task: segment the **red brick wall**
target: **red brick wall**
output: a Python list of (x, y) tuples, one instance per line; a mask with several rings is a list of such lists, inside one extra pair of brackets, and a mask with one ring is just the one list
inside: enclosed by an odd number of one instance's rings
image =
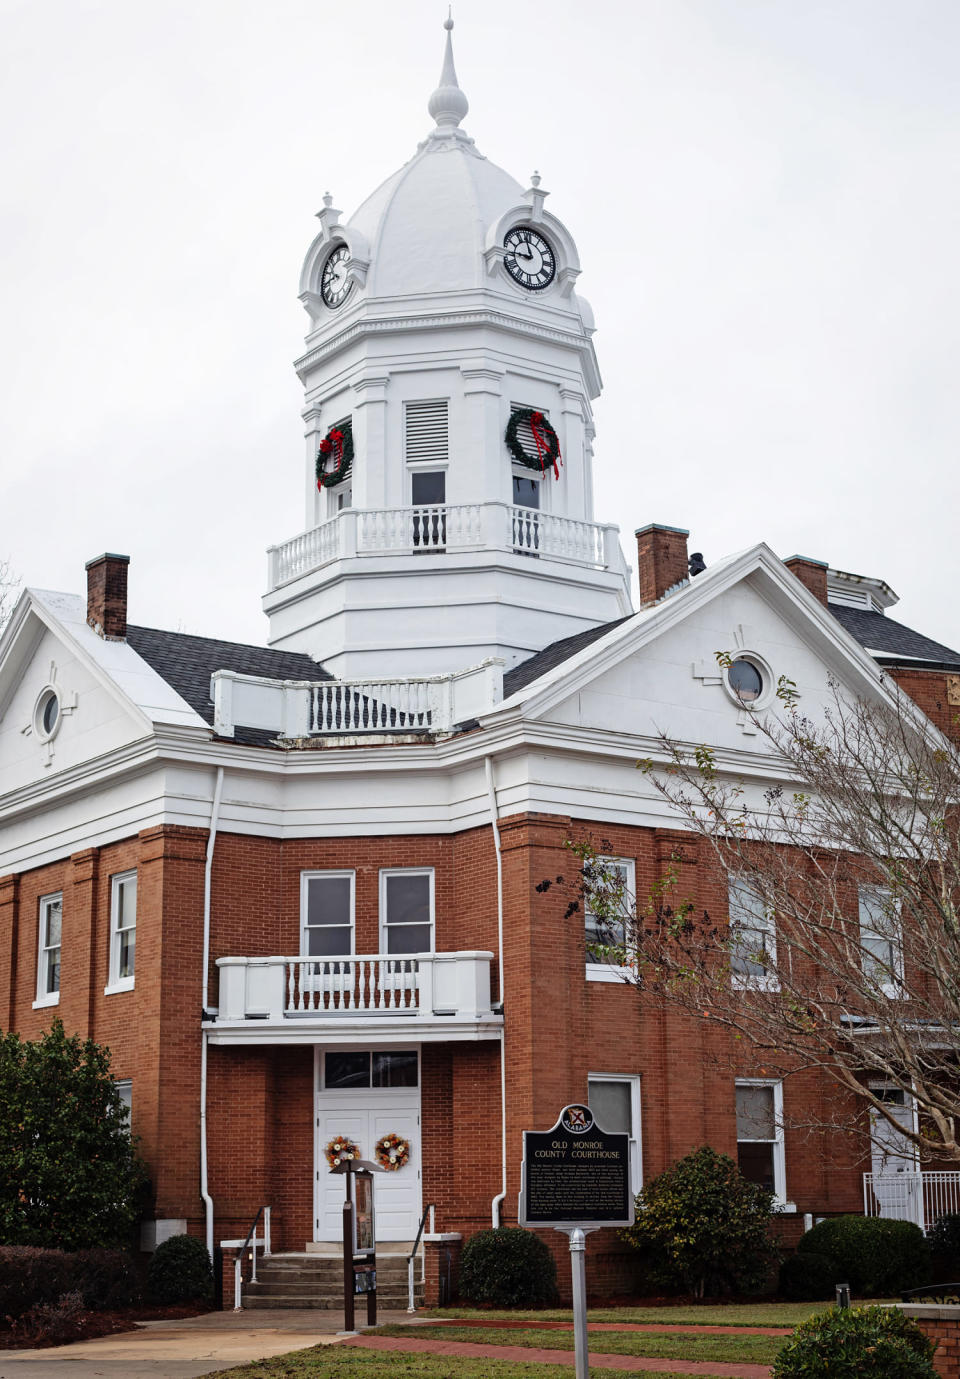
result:
[(933, 1361), (934, 1367), (940, 1379), (960, 1379), (960, 1309), (955, 1307), (923, 1306), (908, 1305), (901, 1309), (916, 1322), (927, 1337), (938, 1345)]
[(905, 667), (888, 667), (885, 672), (892, 676), (903, 691), (911, 697), (942, 732), (955, 742), (960, 743), (960, 677), (939, 671), (921, 670)]

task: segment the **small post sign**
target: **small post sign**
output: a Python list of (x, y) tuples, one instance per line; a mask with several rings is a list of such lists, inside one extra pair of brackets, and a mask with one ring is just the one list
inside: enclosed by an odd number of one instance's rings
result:
[(572, 1272), (576, 1379), (589, 1379), (585, 1267), (585, 1233), (602, 1227), (633, 1226), (635, 1217), (630, 1170), (630, 1140), (627, 1134), (605, 1132), (597, 1125), (588, 1106), (573, 1103), (563, 1108), (552, 1131), (523, 1133), (523, 1155), (518, 1219), (521, 1226), (549, 1227), (568, 1233)]

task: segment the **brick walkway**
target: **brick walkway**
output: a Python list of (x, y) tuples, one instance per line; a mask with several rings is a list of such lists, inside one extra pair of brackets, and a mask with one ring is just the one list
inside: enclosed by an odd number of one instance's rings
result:
[[(518, 1346), (498, 1346), (426, 1339), (362, 1335), (345, 1339), (340, 1344), (367, 1349), (506, 1360), (527, 1363), (536, 1362), (573, 1367), (573, 1353), (568, 1350), (541, 1350)], [(605, 1368), (622, 1372), (640, 1373), (647, 1371), (693, 1376), (720, 1376), (724, 1379), (770, 1379), (771, 1370), (768, 1366), (755, 1364), (732, 1364), (715, 1361), (700, 1362), (646, 1358), (607, 1354), (592, 1354), (590, 1358), (590, 1368)]]

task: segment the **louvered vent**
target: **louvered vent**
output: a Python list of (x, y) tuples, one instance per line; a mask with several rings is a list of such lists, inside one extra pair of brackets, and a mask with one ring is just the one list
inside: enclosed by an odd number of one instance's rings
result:
[(408, 462), (446, 463), (448, 459), (448, 400), (427, 401), (407, 402), (405, 410), (405, 457)]
[[(529, 420), (518, 421), (516, 432), (517, 439), (524, 453), (533, 461), (537, 461), (539, 457), (538, 448)], [(515, 412), (529, 409), (527, 404), (516, 404), (511, 404), (511, 411)], [(549, 412), (543, 408), (537, 408), (543, 415), (545, 419), (549, 422)]]

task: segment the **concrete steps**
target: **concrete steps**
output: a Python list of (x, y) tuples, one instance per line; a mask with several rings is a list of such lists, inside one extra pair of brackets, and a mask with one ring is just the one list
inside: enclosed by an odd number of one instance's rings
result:
[[(249, 1282), (244, 1286), (242, 1300), (244, 1308), (306, 1308), (337, 1309), (343, 1306), (343, 1264), (340, 1255), (310, 1253), (296, 1254), (273, 1254), (257, 1263), (257, 1283)], [(406, 1256), (398, 1253), (381, 1254), (377, 1251), (377, 1305), (384, 1309), (404, 1309), (409, 1305)], [(420, 1263), (418, 1259), (415, 1263), (415, 1303), (422, 1303), (423, 1285), (419, 1281)], [(365, 1295), (357, 1295), (357, 1305), (365, 1309)]]

